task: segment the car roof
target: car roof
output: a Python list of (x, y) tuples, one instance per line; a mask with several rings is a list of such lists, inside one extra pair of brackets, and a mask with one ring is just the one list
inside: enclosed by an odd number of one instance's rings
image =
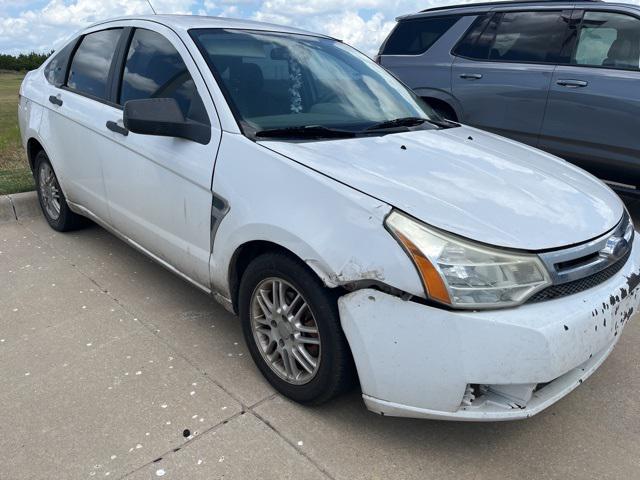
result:
[(89, 28), (102, 25), (106, 25), (112, 22), (121, 21), (141, 20), (155, 22), (166, 26), (176, 30), (186, 30), (198, 28), (220, 28), (233, 29), (254, 30), (309, 35), (327, 38), (333, 38), (326, 35), (319, 34), (296, 28), (263, 22), (248, 20), (220, 17), (193, 15), (156, 14), (158, 15), (134, 15), (117, 17), (94, 23)]
[(636, 10), (640, 10), (640, 6), (634, 4), (605, 2), (602, 0), (581, 0), (577, 1), (565, 0), (514, 0), (510, 1), (500, 1), (486, 2), (471, 4), (462, 4), (437, 7), (426, 9), (416, 13), (401, 16), (397, 18), (398, 21), (407, 19), (432, 15), (453, 14), (468, 14), (483, 13), (500, 8), (521, 7), (577, 8), (588, 7), (608, 8), (615, 7), (630, 8)]

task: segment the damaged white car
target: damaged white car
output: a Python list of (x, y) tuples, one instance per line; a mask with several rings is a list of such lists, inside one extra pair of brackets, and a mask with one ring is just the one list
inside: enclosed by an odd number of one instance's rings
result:
[(368, 409), (386, 415), (462, 420), (505, 420), (529, 417), (559, 400), (592, 374), (611, 352), (638, 303), (640, 250), (629, 214), (618, 197), (600, 181), (564, 161), (521, 144), (442, 119), (401, 83), (365, 56), (335, 39), (274, 25), (224, 19), (159, 15), (111, 20), (91, 26), (68, 43), (41, 68), (28, 74), (20, 90), (19, 124), (36, 180), (44, 216), (53, 228), (63, 231), (78, 227), (87, 216), (214, 297), (240, 316), (248, 347), (259, 369), (278, 391), (297, 402), (316, 404), (329, 400), (359, 380)]

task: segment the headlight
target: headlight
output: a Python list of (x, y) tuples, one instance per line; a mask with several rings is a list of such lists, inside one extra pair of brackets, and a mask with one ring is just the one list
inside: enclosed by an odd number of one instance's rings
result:
[(481, 245), (437, 231), (394, 210), (386, 219), (386, 226), (411, 257), (419, 273), (427, 295), (430, 299), (459, 308), (471, 309), (507, 307), (520, 304), (536, 292), (552, 284), (546, 269), (539, 258), (532, 254), (517, 254)]

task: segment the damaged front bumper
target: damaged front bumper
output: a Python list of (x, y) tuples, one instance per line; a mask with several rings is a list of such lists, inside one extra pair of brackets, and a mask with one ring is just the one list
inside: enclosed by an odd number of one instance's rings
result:
[(366, 405), (370, 410), (384, 415), (468, 421), (494, 421), (527, 418), (543, 410), (569, 393), (593, 373), (606, 359), (619, 339), (623, 328), (640, 305), (640, 288), (636, 288), (640, 272), (640, 242), (636, 236), (631, 256), (621, 271), (611, 279), (587, 291), (562, 298), (505, 310), (468, 312), (446, 310), (408, 301), (372, 289), (358, 290), (339, 299), (341, 321), (355, 360)]

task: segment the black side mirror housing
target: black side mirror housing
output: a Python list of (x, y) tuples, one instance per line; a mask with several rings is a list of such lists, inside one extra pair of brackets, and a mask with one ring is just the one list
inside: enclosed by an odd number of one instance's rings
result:
[(211, 138), (211, 126), (209, 125), (185, 119), (183, 114), (176, 100), (172, 98), (149, 98), (151, 99), (130, 100), (125, 103), (123, 119), (124, 125), (129, 131), (140, 134), (184, 138), (204, 145), (208, 144)]

